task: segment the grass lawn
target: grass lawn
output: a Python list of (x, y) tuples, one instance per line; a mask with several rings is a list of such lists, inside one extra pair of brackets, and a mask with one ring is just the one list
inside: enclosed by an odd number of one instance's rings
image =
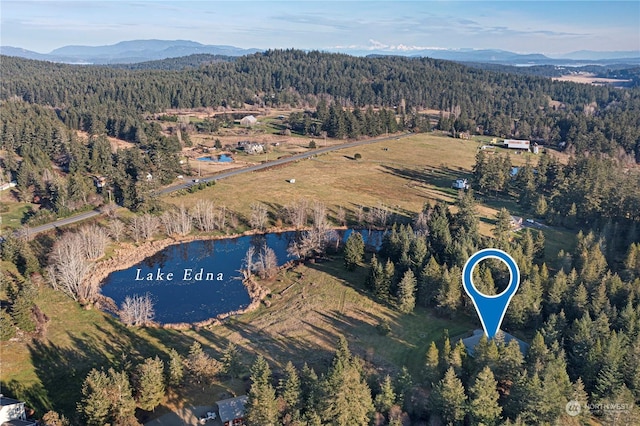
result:
[(21, 221), (26, 213), (34, 204), (12, 201), (6, 201), (6, 197), (3, 197), (2, 202), (3, 208), (8, 210), (6, 212), (0, 213), (1, 220), (0, 225), (0, 229), (3, 233), (7, 231), (14, 230), (21, 227)]

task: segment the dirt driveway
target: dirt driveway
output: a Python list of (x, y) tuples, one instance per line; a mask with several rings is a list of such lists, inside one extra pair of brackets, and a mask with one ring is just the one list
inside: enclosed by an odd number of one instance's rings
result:
[[(198, 420), (201, 416), (203, 416), (209, 411), (216, 411), (214, 406), (196, 406), (194, 407), (185, 407), (175, 412), (168, 413), (158, 418), (145, 423), (145, 426), (172, 426), (199, 425)], [(209, 426), (222, 426), (222, 423), (218, 419), (209, 421), (204, 425)]]

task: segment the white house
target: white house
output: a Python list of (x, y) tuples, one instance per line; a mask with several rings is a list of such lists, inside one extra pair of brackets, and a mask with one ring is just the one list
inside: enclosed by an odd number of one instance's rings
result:
[(0, 394), (0, 425), (15, 426), (35, 426), (36, 422), (26, 420), (26, 415), (24, 405), (26, 403), (11, 398), (5, 397)]
[(241, 141), (239, 142), (238, 143), (238, 150), (242, 150), (248, 154), (259, 154), (264, 153), (265, 148), (264, 145), (256, 142), (245, 141)]
[(469, 185), (467, 179), (457, 179), (452, 183), (452, 187), (456, 189), (462, 189), (464, 190), (469, 189)]
[(257, 124), (257, 118), (252, 115), (251, 115), (243, 117), (240, 121), (240, 125), (244, 127), (251, 127)]
[(510, 149), (514, 149), (529, 150), (530, 148), (530, 141), (528, 140), (505, 139), (504, 139), (503, 144), (506, 147)]

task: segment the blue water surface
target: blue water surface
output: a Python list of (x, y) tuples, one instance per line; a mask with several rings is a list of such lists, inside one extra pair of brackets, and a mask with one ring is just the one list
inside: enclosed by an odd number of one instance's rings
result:
[(221, 154), (217, 156), (210, 156), (198, 157), (197, 159), (198, 161), (209, 162), (219, 162), (226, 163), (233, 162), (233, 158), (230, 156), (226, 154)]
[[(297, 232), (286, 232), (247, 236), (218, 240), (199, 240), (170, 246), (128, 269), (111, 273), (106, 279), (101, 290), (103, 295), (112, 298), (119, 307), (127, 296), (150, 294), (154, 303), (155, 321), (161, 324), (176, 323), (193, 323), (213, 318), (220, 314), (246, 308), (250, 302), (250, 297), (242, 282), (240, 273), (245, 255), (250, 246), (254, 246), (257, 254), (265, 243), (275, 252), (280, 266), (290, 260), (286, 250), (296, 237)], [(362, 233), (367, 243), (377, 248), (381, 245), (382, 232), (357, 231)], [(341, 236), (344, 241), (352, 231), (341, 231)], [(167, 279), (169, 272), (173, 274), (172, 280)], [(147, 274), (151, 274), (153, 279), (147, 280)]]

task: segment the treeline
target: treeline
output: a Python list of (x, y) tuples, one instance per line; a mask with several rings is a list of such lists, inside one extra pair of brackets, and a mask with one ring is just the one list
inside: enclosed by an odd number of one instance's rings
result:
[(546, 155), (541, 156), (537, 165), (528, 162), (519, 168), (513, 168), (508, 154), (501, 155), (480, 150), (477, 155), (472, 186), (486, 195), (501, 195), (515, 198), (523, 210), (538, 218), (545, 219), (547, 224), (564, 226), (570, 229), (592, 229), (606, 237), (607, 245), (605, 252), (610, 262), (619, 262), (631, 243), (638, 241), (640, 220), (640, 175), (632, 160), (623, 155), (611, 158), (596, 155), (572, 157), (566, 166), (553, 157)]
[[(315, 107), (320, 98), (327, 96), (345, 106), (394, 108), (404, 105), (407, 113), (429, 108), (444, 111), (449, 120), (446, 130), (481, 132), (494, 135), (539, 139), (555, 144), (564, 142), (582, 152), (614, 152), (620, 146), (640, 159), (638, 115), (640, 92), (637, 88), (627, 90), (553, 81), (547, 78), (494, 72), (470, 68), (456, 63), (424, 58), (383, 57), (361, 58), (338, 54), (289, 50), (273, 50), (239, 58), (232, 62), (221, 62), (181, 71), (141, 70), (125, 70), (103, 67), (52, 64), (3, 56), (3, 80), (0, 87), (0, 99), (19, 98), (28, 102), (56, 107), (61, 120), (70, 128), (88, 130), (92, 128), (135, 142), (135, 135), (125, 129), (141, 127), (141, 114), (160, 112), (168, 108), (239, 107), (243, 105)], [(560, 102), (559, 106), (551, 106), (551, 100)]]
[[(61, 216), (88, 205), (98, 206), (111, 198), (121, 205), (133, 209), (139, 209), (150, 197), (150, 193), (157, 185), (171, 183), (182, 170), (177, 154), (182, 147), (177, 135), (164, 136), (158, 123), (144, 123), (133, 131), (137, 145), (128, 149), (119, 149), (115, 153), (104, 131), (96, 131), (86, 141), (63, 125), (52, 108), (11, 100), (0, 104), (0, 117), (2, 121), (0, 135), (5, 153), (2, 160), (3, 168), (17, 184), (16, 188), (22, 201), (39, 203), (44, 208), (39, 211), (40, 215), (50, 214), (47, 210)], [(98, 188), (98, 177), (105, 178), (105, 190)]]

